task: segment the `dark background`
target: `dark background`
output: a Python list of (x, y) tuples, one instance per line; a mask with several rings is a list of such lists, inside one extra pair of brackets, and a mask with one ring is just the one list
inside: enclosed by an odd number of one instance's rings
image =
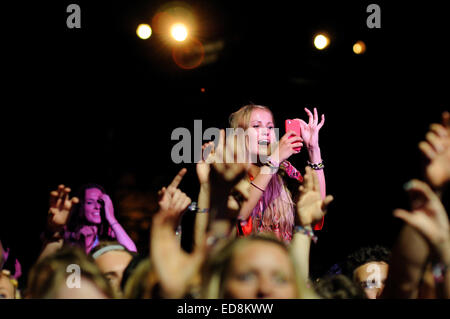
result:
[[(155, 206), (155, 192), (170, 181), (182, 166), (173, 164), (169, 153), (176, 142), (170, 138), (173, 128), (184, 127), (193, 130), (194, 119), (201, 119), (204, 127), (226, 127), (229, 114), (249, 102), (270, 106), (282, 133), (284, 119), (297, 117), (307, 120), (304, 106), (315, 107), (327, 117), (320, 134), (320, 145), (326, 168), (327, 192), (335, 197), (311, 256), (313, 277), (319, 275), (356, 248), (368, 244), (392, 245), (401, 224), (392, 217), (392, 209), (408, 205), (401, 186), (412, 177), (422, 177), (423, 160), (416, 145), (424, 138), (430, 123), (439, 122), (442, 111), (449, 110), (448, 81), (448, 30), (446, 8), (439, 3), (413, 4), (409, 2), (375, 1), (381, 8), (381, 29), (369, 29), (366, 25), (368, 1), (206, 1), (183, 1), (192, 7), (198, 27), (196, 36), (203, 44), (223, 40), (224, 46), (215, 62), (190, 70), (180, 69), (171, 58), (171, 46), (156, 34), (146, 41), (137, 38), (135, 30), (138, 23), (149, 22), (164, 1), (55, 1), (7, 6), (3, 8), (3, 76), (2, 139), (3, 176), (1, 237), (20, 259), (26, 273), (39, 254), (39, 235), (44, 228), (49, 192), (62, 182), (74, 189), (87, 182), (96, 182), (105, 186), (115, 202), (118, 218), (136, 239), (140, 252), (146, 254), (148, 247), (148, 223)], [(135, 218), (118, 204), (123, 195), (134, 192), (148, 199), (144, 213)], [(180, 187), (195, 200), (198, 189), (194, 164), (186, 164), (188, 173)], [(66, 7), (73, 2), (81, 6), (81, 29), (68, 29)], [(322, 52), (312, 46), (313, 34), (324, 29), (331, 34), (331, 46)], [(352, 44), (358, 40), (366, 41), (367, 52), (359, 56), (352, 53)], [(301, 169), (306, 163), (307, 155), (303, 152), (291, 161)]]

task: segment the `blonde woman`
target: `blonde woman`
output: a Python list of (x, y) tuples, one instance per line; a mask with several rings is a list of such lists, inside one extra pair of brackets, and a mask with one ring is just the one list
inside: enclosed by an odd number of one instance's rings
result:
[[(241, 108), (230, 115), (230, 124), (233, 129), (241, 128), (247, 132), (246, 149), (251, 158), (259, 160), (251, 164), (247, 176), (247, 180), (251, 186), (248, 200), (240, 207), (238, 229), (239, 235), (246, 235), (267, 232), (274, 233), (278, 238), (287, 242), (291, 241), (295, 223), (294, 205), (292, 195), (287, 187), (287, 179), (303, 181), (301, 174), (287, 160), (294, 154), (299, 153), (302, 146), (306, 146), (309, 156), (309, 166), (316, 171), (322, 199), (326, 198), (326, 188), (320, 149), (318, 141), (318, 134), (325, 121), (323, 114), (319, 124), (317, 109), (314, 109), (314, 115), (306, 107), (305, 110), (309, 117), (308, 123), (301, 120), (301, 137), (292, 131), (287, 132), (280, 140), (276, 142), (274, 118), (270, 109), (264, 106), (250, 104)], [(209, 176), (210, 168), (208, 163), (214, 160), (207, 158), (197, 164), (197, 173), (200, 184), (198, 203), (199, 212), (209, 211), (209, 193), (210, 189)], [(201, 242), (201, 237), (206, 226), (207, 217), (201, 213), (196, 218), (196, 242)], [(315, 230), (320, 230), (323, 225), (323, 219), (312, 225)], [(211, 141), (203, 146), (203, 150), (213, 146)]]

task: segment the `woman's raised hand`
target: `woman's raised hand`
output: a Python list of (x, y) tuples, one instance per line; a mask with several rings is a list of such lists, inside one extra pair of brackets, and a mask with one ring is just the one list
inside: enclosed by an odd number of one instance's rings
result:
[(280, 140), (277, 145), (274, 152), (272, 152), (270, 157), (276, 161), (280, 163), (288, 159), (292, 154), (300, 153), (294, 148), (298, 148), (303, 146), (303, 137), (299, 136), (293, 131), (288, 131)]
[(214, 143), (213, 141), (205, 143), (202, 147), (202, 159), (196, 165), (196, 170), (198, 178), (200, 184), (205, 184), (209, 183), (210, 164), (214, 161), (215, 150), (214, 147)]
[(105, 194), (103, 194), (101, 198), (102, 199), (105, 211), (105, 217), (110, 225), (111, 225), (117, 222), (117, 220), (115, 217), (114, 213), (114, 209), (112, 201), (109, 195)]
[(244, 140), (237, 135), (233, 135), (229, 137), (225, 138), (225, 130), (220, 130), (220, 137), (218, 146), (215, 152), (215, 159), (212, 165), (213, 167), (213, 172), (212, 177), (214, 181), (213, 185), (215, 189), (220, 188), (224, 193), (228, 194), (232, 187), (233, 187), (243, 178), (250, 167), (250, 163), (245, 149)]
[(184, 297), (189, 283), (198, 272), (204, 257), (204, 244), (200, 247), (196, 247), (193, 253), (189, 254), (181, 248), (175, 233), (175, 229), (183, 211), (185, 211), (191, 202), (190, 198), (178, 188), (178, 186), (186, 172), (184, 167), (177, 175), (168, 187), (161, 190), (159, 203), (160, 209), (153, 217), (150, 243), (151, 247), (151, 260), (157, 274), (162, 291), (163, 298), (180, 298)]
[[(158, 193), (159, 197), (159, 210), (167, 212), (171, 214), (179, 215), (188, 207), (191, 202), (190, 198), (179, 190), (178, 187), (187, 171), (187, 168), (182, 168), (175, 177), (172, 181), (167, 187), (163, 187)], [(185, 199), (184, 201), (181, 199)]]
[(320, 123), (318, 123), (319, 116), (316, 108), (314, 108), (314, 116), (308, 108), (304, 108), (309, 117), (309, 122), (307, 123), (300, 119), (301, 130), (301, 134), (305, 145), (308, 149), (315, 148), (319, 146), (319, 131), (322, 127), (325, 121), (325, 116), (322, 114)]
[(324, 199), (322, 199), (319, 181), (316, 172), (307, 165), (303, 184), (299, 188), (300, 194), (297, 203), (297, 216), (301, 226), (308, 226), (320, 221), (326, 213), (328, 205), (333, 201), (333, 196), (329, 195)]
[(448, 216), (442, 203), (438, 197), (426, 183), (418, 180), (413, 180), (407, 183), (405, 187), (410, 196), (411, 204), (411, 211), (400, 209), (394, 210), (394, 216), (401, 219), (412, 227), (419, 231), (430, 244), (432, 249), (442, 255), (447, 249), (447, 255), (450, 250), (450, 226)]
[(429, 162), (426, 167), (426, 175), (427, 179), (434, 188), (441, 188), (450, 181), (450, 113), (445, 111), (442, 115), (442, 124), (437, 124), (435, 123), (430, 125), (430, 130), (426, 135), (426, 141), (419, 142), (419, 148), (427, 158)]
[(47, 225), (50, 231), (60, 231), (66, 224), (71, 210), (74, 204), (79, 203), (79, 199), (76, 197), (69, 199), (69, 194), (72, 190), (62, 184), (58, 186), (57, 190), (50, 192), (50, 207), (48, 213)]

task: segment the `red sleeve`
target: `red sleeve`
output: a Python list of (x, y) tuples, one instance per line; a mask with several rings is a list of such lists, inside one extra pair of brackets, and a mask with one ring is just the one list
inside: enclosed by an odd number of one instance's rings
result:
[(237, 224), (238, 230), (238, 234), (241, 236), (247, 236), (251, 234), (252, 230), (252, 218), (250, 215), (249, 218), (245, 221), (238, 221), (238, 226)]
[(321, 221), (314, 225), (314, 230), (321, 230), (323, 228), (324, 220), (324, 216)]

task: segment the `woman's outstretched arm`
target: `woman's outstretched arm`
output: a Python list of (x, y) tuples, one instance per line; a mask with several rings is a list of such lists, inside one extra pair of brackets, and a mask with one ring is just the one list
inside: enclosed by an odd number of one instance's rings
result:
[[(310, 165), (314, 166), (319, 169), (316, 170), (317, 176), (319, 183), (322, 199), (325, 199), (326, 195), (326, 187), (325, 178), (322, 161), (321, 153), (319, 145), (319, 132), (324, 124), (325, 120), (324, 114), (322, 114), (320, 124), (318, 121), (318, 113), (316, 108), (314, 108), (314, 113), (313, 115), (309, 109), (305, 108), (305, 110), (309, 117), (308, 124), (302, 120), (300, 121), (301, 125), (301, 132), (304, 143), (307, 148), (308, 152)], [(324, 220), (322, 219), (315, 225), (315, 229), (318, 230), (322, 229)]]
[(49, 209), (47, 217), (47, 222), (46, 229), (41, 239), (43, 240), (43, 246), (40, 254), (38, 258), (38, 261), (55, 252), (63, 246), (64, 242), (63, 234), (72, 207), (80, 201), (77, 197), (69, 198), (69, 194), (72, 190), (62, 184), (55, 190), (50, 192)]

